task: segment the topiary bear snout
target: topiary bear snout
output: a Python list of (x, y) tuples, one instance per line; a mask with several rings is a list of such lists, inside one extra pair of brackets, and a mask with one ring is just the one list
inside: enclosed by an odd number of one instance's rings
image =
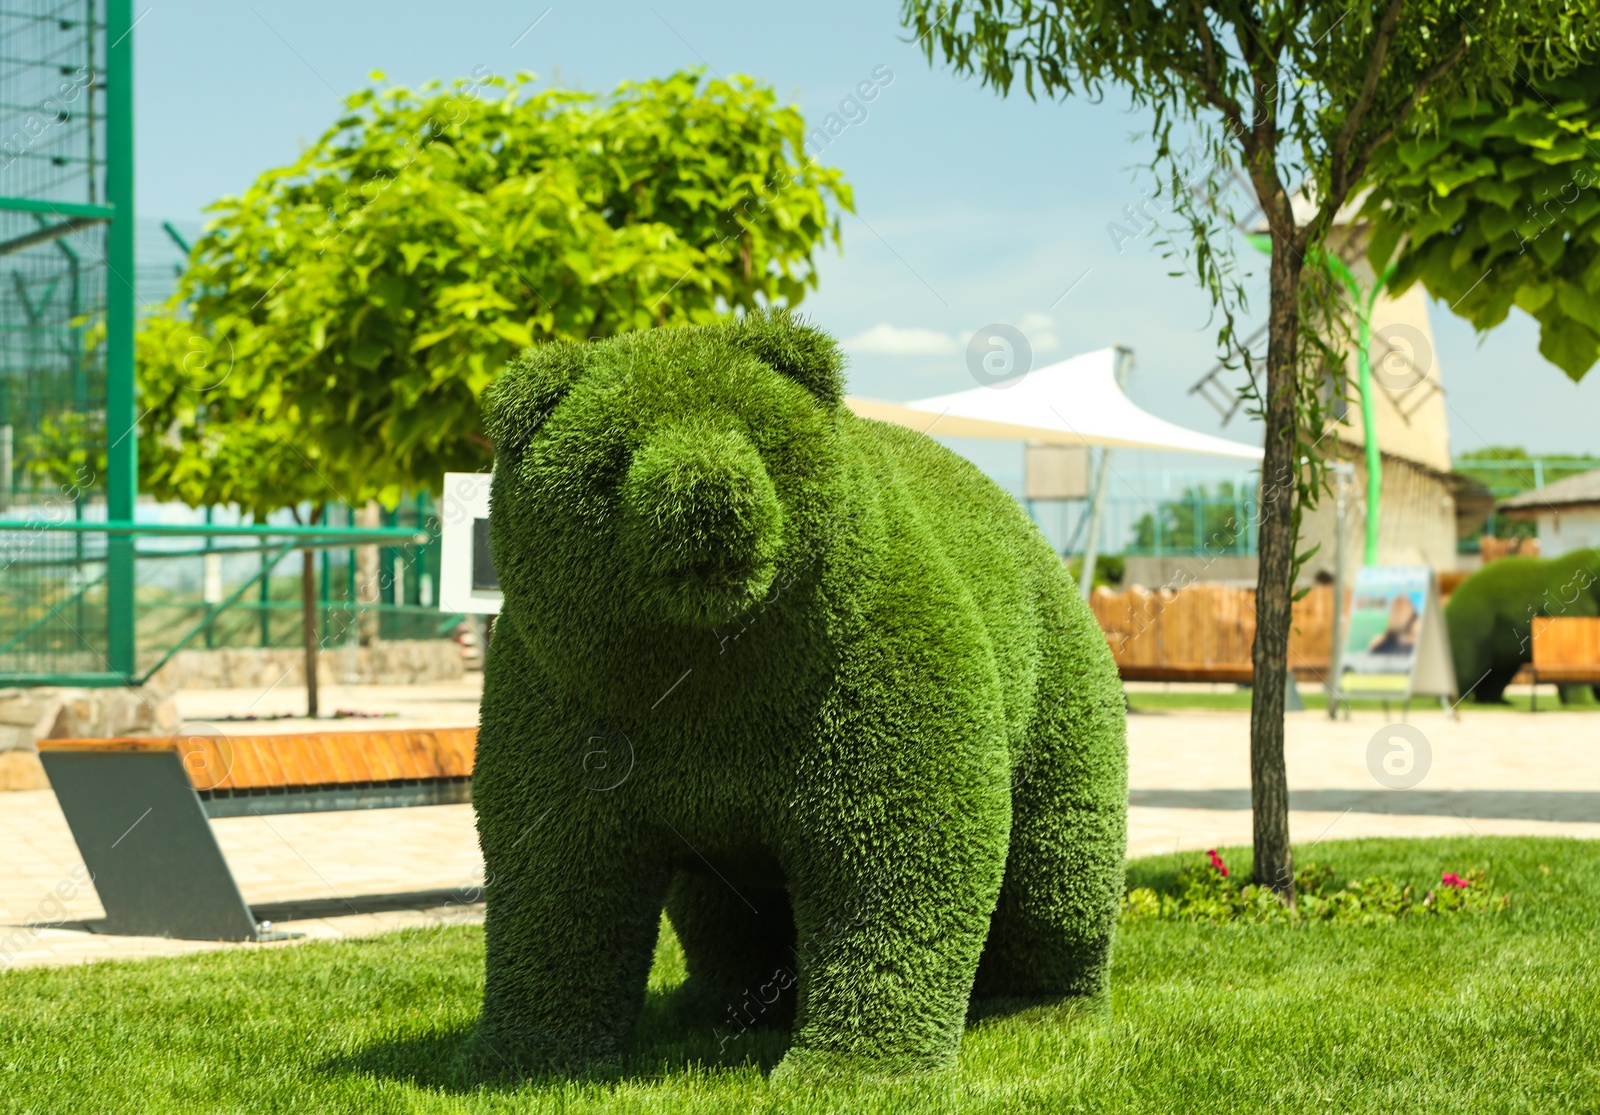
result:
[(756, 448), (738, 431), (687, 424), (656, 431), (635, 454), (622, 488), (621, 544), (643, 602), (674, 623), (710, 625), (726, 621), (762, 599), (773, 581), (782, 540), (783, 515), (774, 485)]

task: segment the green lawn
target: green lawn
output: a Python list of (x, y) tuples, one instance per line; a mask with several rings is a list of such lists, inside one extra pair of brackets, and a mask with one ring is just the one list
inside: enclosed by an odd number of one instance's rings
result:
[[(480, 988), (482, 931), (467, 926), (413, 931), (360, 941), (0, 974), (0, 1111), (178, 1111), (389, 1112), (393, 1111), (892, 1112), (1138, 1111), (1207, 1112), (1595, 1111), (1600, 1105), (1600, 975), (1596, 963), (1600, 876), (1593, 845), (1575, 841), (1508, 839), (1327, 842), (1310, 856), (1344, 876), (1379, 874), (1429, 887), (1444, 870), (1488, 869), (1492, 887), (1513, 894), (1509, 914), (1381, 925), (1221, 926), (1155, 921), (1128, 923), (1120, 933), (1110, 1020), (1042, 1008), (969, 1026), (957, 1070), (930, 1077), (778, 1091), (763, 1076), (783, 1051), (781, 1036), (744, 1036), (718, 1060), (710, 1026), (671, 1022), (671, 989), (684, 974), (676, 944), (666, 935), (658, 952), (637, 1065), (622, 1082), (548, 1085), (458, 1093), (448, 1087), (448, 1063), (473, 1022)], [(1165, 886), (1177, 868), (1201, 858), (1187, 854), (1133, 862), (1129, 885)], [(1224, 851), (1234, 869), (1247, 870), (1246, 852)]]

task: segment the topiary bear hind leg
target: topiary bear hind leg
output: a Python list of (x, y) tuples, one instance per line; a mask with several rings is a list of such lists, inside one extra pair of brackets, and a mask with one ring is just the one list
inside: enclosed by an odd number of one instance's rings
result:
[(713, 1019), (721, 1031), (788, 1026), (793, 1020), (795, 999), (795, 927), (787, 893), (781, 888), (741, 887), (737, 892), (725, 880), (682, 870), (675, 877), (666, 902), (666, 911), (685, 955), (690, 978), (676, 995), (683, 1008), (701, 1018)]
[[(1101, 998), (1107, 989), (1113, 935), (1123, 893), (1126, 844), (1126, 769), (1125, 710), (1114, 666), (1097, 661), (1106, 644), (1071, 629), (1052, 640), (1058, 661), (1041, 684), (1033, 731), (1013, 781), (1013, 819), (1005, 879), (974, 988), (974, 1000), (1048, 1000), (1066, 997)], [(1073, 607), (1072, 628), (1084, 626)]]

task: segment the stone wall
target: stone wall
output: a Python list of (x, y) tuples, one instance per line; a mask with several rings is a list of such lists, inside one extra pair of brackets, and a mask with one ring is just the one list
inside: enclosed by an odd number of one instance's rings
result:
[[(464, 676), (465, 668), (460, 647), (450, 639), (380, 641), (371, 645), (330, 648), (318, 652), (318, 684), (383, 684), (408, 685), (453, 680)], [(263, 688), (277, 684), (304, 685), (304, 651), (299, 648), (222, 648), (218, 649), (186, 649), (177, 653), (152, 679), (154, 683), (172, 689)]]
[(52, 738), (93, 737), (159, 734), (176, 730), (179, 720), (172, 690), (158, 683), (134, 688), (0, 688), (0, 790), (43, 789), (49, 787), (35, 750), (38, 740)]

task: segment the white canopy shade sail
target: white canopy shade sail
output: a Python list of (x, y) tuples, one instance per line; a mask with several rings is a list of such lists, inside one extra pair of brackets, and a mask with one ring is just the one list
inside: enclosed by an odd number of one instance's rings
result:
[(1256, 461), (1263, 457), (1262, 449), (1180, 427), (1142, 410), (1125, 395), (1116, 380), (1117, 349), (1105, 348), (1071, 358), (998, 385), (904, 403), (894, 403), (851, 397), (845, 401), (857, 415), (904, 426), (935, 436), (1022, 440), (1042, 444), (1143, 449), (1201, 454)]

